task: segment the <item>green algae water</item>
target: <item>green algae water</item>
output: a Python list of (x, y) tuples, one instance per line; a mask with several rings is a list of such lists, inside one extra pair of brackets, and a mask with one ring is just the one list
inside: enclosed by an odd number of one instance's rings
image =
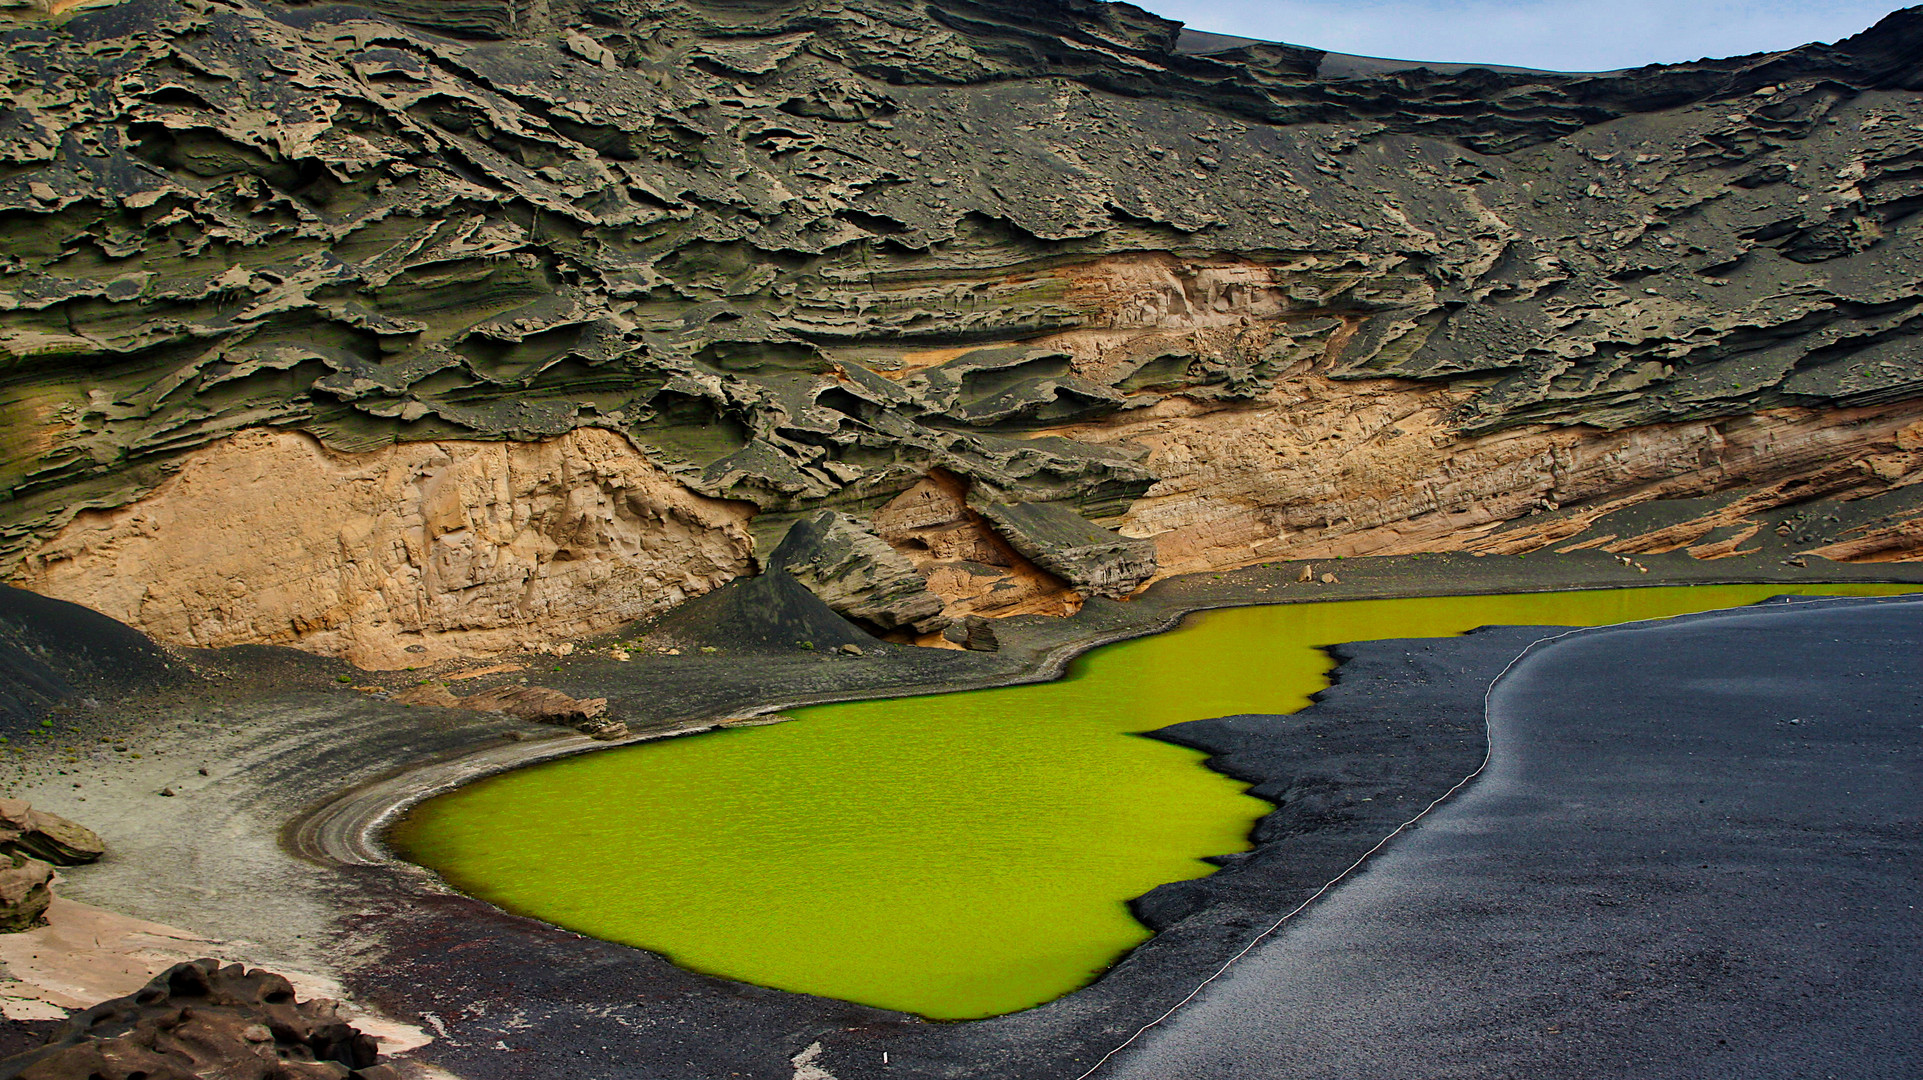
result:
[(398, 849), (470, 895), (584, 934), (654, 950), (687, 967), (744, 981), (947, 1019), (981, 1018), (1036, 1005), (1084, 985), (1149, 935), (1124, 904), (1157, 884), (1211, 873), (1203, 856), (1245, 850), (1252, 823), (1272, 808), (1201, 764), (1201, 753), (1131, 734), (1203, 717), (1296, 711), (1326, 684), (1331, 661), (1318, 647), (1343, 641), (1454, 635), (1485, 624), (1599, 625), (1735, 606), (1786, 593), (1870, 595), (1915, 591), (1915, 586), (1758, 586), (1709, 586), (1293, 604), (1199, 612), (1173, 631), (1093, 650), (1056, 683), (795, 709), (791, 724), (730, 730), (583, 755), (492, 777), (422, 804), (392, 834)]

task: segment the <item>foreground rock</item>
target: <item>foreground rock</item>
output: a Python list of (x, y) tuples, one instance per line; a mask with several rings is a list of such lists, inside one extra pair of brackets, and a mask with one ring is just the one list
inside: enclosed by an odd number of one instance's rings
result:
[(298, 1002), (291, 984), (278, 974), (202, 959), (168, 968), (135, 994), (107, 1001), (74, 1015), (51, 1036), (47, 1046), (0, 1061), (0, 1080), (375, 1080), (392, 1080), (402, 1074), (380, 1063), (374, 1040), (338, 1018), (335, 1003), (322, 999)]
[(32, 808), (26, 800), (0, 799), (0, 933), (22, 932), (41, 924), (52, 897), (50, 888), (55, 866), (71, 866), (97, 861), (105, 853), (105, 845), (94, 831), (64, 818)]
[(106, 851), (102, 839), (90, 829), (62, 817), (34, 809), (24, 800), (0, 798), (0, 851), (9, 851), (60, 866), (80, 865), (98, 860)]
[(15, 933), (29, 930), (41, 924), (52, 899), (50, 888), (53, 871), (51, 864), (14, 852), (0, 853), (0, 932)]

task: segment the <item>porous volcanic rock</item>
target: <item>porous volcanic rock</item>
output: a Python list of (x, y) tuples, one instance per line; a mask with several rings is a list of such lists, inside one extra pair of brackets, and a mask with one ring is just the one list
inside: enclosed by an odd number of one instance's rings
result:
[(289, 981), (276, 974), (203, 959), (172, 966), (137, 992), (76, 1013), (52, 1035), (44, 1047), (0, 1061), (0, 1080), (199, 1080), (210, 1076), (229, 1080), (388, 1080), (401, 1074), (380, 1063), (374, 1041), (339, 1018), (334, 1003), (321, 999), (299, 1002)]
[[(1923, 9), (1906, 9), (1837, 44), (1593, 75), (1392, 62), (1199, 33), (1129, 6), (1078, 0), (813, 0), (747, 9), (692, 0), (381, 0), (361, 6), (245, 0), (104, 0), (0, 7), (0, 347), (11, 376), (0, 414), (0, 557), (19, 583), (95, 606), (170, 643), (286, 642), (387, 667), (509, 650), (654, 613), (752, 569), (752, 541), (826, 508), (867, 521), (922, 572), (949, 616), (1065, 613), (1134, 576), (1043, 565), (977, 515), (951, 517), (954, 536), (1001, 559), (942, 557), (903, 545), (884, 518), (912, 493), (958, 484), (971, 505), (1046, 506), (1153, 546), (1160, 575), (1274, 559), (1560, 543), (1549, 527), (1493, 539), (1524, 517), (1712, 495), (1771, 500), (1873, 497), (1923, 480), (1905, 435), (1923, 416)], [(1921, 516), (1811, 543), (1830, 558), (1918, 559)]]

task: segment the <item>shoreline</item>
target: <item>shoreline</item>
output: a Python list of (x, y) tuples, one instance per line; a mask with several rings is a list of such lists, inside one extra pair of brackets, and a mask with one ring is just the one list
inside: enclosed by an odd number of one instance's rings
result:
[[(1903, 1015), (1914, 1004), (1914, 954), (1902, 951), (1902, 863), (1916, 861), (1902, 820), (1909, 805), (1895, 754), (1915, 761), (1917, 743), (1903, 707), (1917, 681), (1889, 667), (1915, 643), (1923, 596), (1801, 598), (1564, 631), (1532, 644), (1491, 682), (1483, 711), (1490, 738), (1487, 778), (1443, 807), (1435, 829), (1416, 832), (1312, 912), (1293, 935), (1273, 941), (1208, 996), (1115, 1061), (1104, 1077), (1232, 1077), (1283, 1053), (1314, 1075), (1336, 1075), (1364, 1060), (1402, 1076), (1441, 1064), (1446, 1075), (1645, 1076), (1650, 1045), (1677, 1059), (1747, 1053), (1752, 1075), (1785, 1052), (1844, 1060), (1842, 1046), (1883, 1060), (1869, 1075), (1901, 1071)], [(1746, 962), (1709, 973), (1689, 965), (1707, 946)], [(1509, 1062), (1492, 1068), (1486, 1056), (1495, 1029)], [(1620, 672), (1633, 665), (1651, 670), (1632, 687), (1620, 687)], [(1329, 1014), (1355, 1019), (1334, 1038), (1322, 1026)], [(1779, 1023), (1785, 1007), (1807, 1012), (1792, 1033)], [(1625, 970), (1642, 972), (1630, 994), (1618, 992)], [(1445, 1004), (1432, 994), (1438, 984), (1458, 987)], [(1830, 797), (1841, 791), (1856, 798), (1843, 812)], [(1496, 987), (1531, 986), (1528, 1001)], [(1832, 920), (1809, 925), (1812, 906)], [(1545, 1025), (1566, 1038), (1540, 1040)], [(1503, 948), (1523, 939), (1541, 948)]]
[[(643, 657), (626, 664), (588, 654), (548, 662), (538, 681), (577, 696), (603, 696), (644, 726), (632, 738), (608, 742), (496, 715), (399, 706), (338, 685), (346, 665), (280, 650), (230, 650), (196, 658), (206, 681), (138, 700), (105, 703), (92, 723), (119, 732), (132, 754), (96, 750), (84, 777), (63, 775), (50, 746), (34, 748), (42, 772), (15, 790), (106, 835), (109, 859), (71, 874), (62, 896), (224, 943), (227, 959), (312, 973), (338, 982), (356, 1007), (423, 1030), (434, 1040), (405, 1059), (429, 1062), (472, 1080), (536, 1075), (580, 1061), (574, 1050), (623, 1045), (635, 1056), (681, 1054), (636, 1032), (661, 1023), (718, 1042), (695, 1056), (687, 1076), (794, 1076), (794, 1057), (831, 1034), (821, 1062), (840, 1080), (859, 1076), (836, 1039), (890, 1047), (893, 1076), (1048, 1076), (1111, 1028), (1134, 1026), (1197, 966), (1213, 962), (1250, 912), (1294, 894), (1293, 878), (1249, 891), (1249, 858), (1224, 857), (1213, 875), (1151, 891), (1132, 906), (1156, 934), (1089, 985), (1034, 1010), (951, 1025), (704, 976), (643, 951), (592, 940), (473, 901), (385, 848), (384, 828), (410, 805), (474, 779), (565, 755), (712, 730), (718, 722), (828, 701), (912, 696), (1051, 680), (1090, 649), (1170, 629), (1191, 613), (1222, 608), (1435, 595), (1477, 595), (1706, 584), (1923, 583), (1923, 564), (1821, 565), (1799, 570), (1747, 559), (1705, 563), (1684, 556), (1643, 556), (1651, 571), (1631, 578), (1606, 554), (1527, 557), (1426, 556), (1316, 563), (1342, 577), (1337, 585), (1294, 585), (1299, 562), (1163, 581), (1129, 602), (1093, 601), (1076, 618), (1003, 620), (1000, 653), (968, 653), (887, 645), (862, 658), (793, 654)], [(1322, 723), (1360, 695), (1389, 703), (1379, 716), (1337, 723), (1365, 756), (1397, 747), (1395, 693), (1368, 665), (1372, 647), (1337, 646), (1334, 684), (1288, 723)], [(1382, 783), (1413, 794), (1452, 768), (1446, 761), (1403, 756)], [(1328, 851), (1366, 851), (1382, 829), (1361, 819), (1316, 835)], [(528, 987), (473, 997), (499, 971), (541, 971)], [(1238, 752), (1207, 747), (1214, 768), (1243, 779)], [(1501, 652), (1500, 634), (1449, 639), (1476, 653)], [(1035, 1062), (1036, 1070), (997, 1071), (1010, 1057)], [(615, 1012), (577, 1032), (583, 1011)], [(449, 952), (450, 942), (481, 942), (469, 952)], [(581, 989), (611, 979), (605, 994)]]
[[(1745, 575), (1678, 582), (1667, 577), (1615, 585), (1583, 583), (1522, 588), (1496, 586), (1459, 589), (1395, 589), (1358, 595), (1201, 600), (1172, 607), (1126, 628), (1067, 638), (1054, 644), (1023, 670), (1004, 677), (990, 677), (905, 693), (898, 690), (819, 695), (730, 711), (728, 715), (691, 718), (667, 727), (608, 741), (575, 734), (488, 748), (458, 758), (416, 763), (393, 775), (339, 793), (290, 820), (283, 831), (283, 842), (301, 858), (347, 866), (395, 865), (439, 877), (402, 857), (386, 844), (384, 837), (397, 820), (418, 804), (476, 781), (537, 764), (598, 751), (708, 733), (752, 718), (797, 708), (845, 702), (911, 698), (1048, 682), (1061, 678), (1076, 659), (1104, 646), (1168, 632), (1193, 613), (1234, 608), (1442, 596), (1508, 595), (1707, 585), (1923, 584), (1923, 566), (1906, 580), (1899, 576), (1838, 578), (1822, 576), (1776, 582)], [(1304, 563), (1276, 564), (1293, 569)]]

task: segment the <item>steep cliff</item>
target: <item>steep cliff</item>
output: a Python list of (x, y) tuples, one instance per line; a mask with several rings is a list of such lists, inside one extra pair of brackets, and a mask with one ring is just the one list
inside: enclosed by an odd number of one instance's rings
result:
[[(358, 6), (218, 0), (0, 1), (0, 491), (0, 539), (16, 579), (180, 642), (284, 641), (388, 665), (605, 628), (747, 573), (796, 519), (828, 508), (857, 517), (923, 573), (947, 616), (1072, 609), (1089, 592), (1123, 592), (1148, 576), (1299, 556), (1570, 543), (1610, 512), (1648, 500), (1718, 494), (1729, 507), (1685, 546), (1771, 507), (1900, 491), (1922, 478), (1923, 310), (1923, 9), (1905, 9), (1855, 39), (1773, 54), (1589, 76), (1386, 62), (1188, 32), (1129, 6), (1078, 1), (383, 0)], [(1917, 558), (1919, 513), (1812, 546), (1833, 557)]]

